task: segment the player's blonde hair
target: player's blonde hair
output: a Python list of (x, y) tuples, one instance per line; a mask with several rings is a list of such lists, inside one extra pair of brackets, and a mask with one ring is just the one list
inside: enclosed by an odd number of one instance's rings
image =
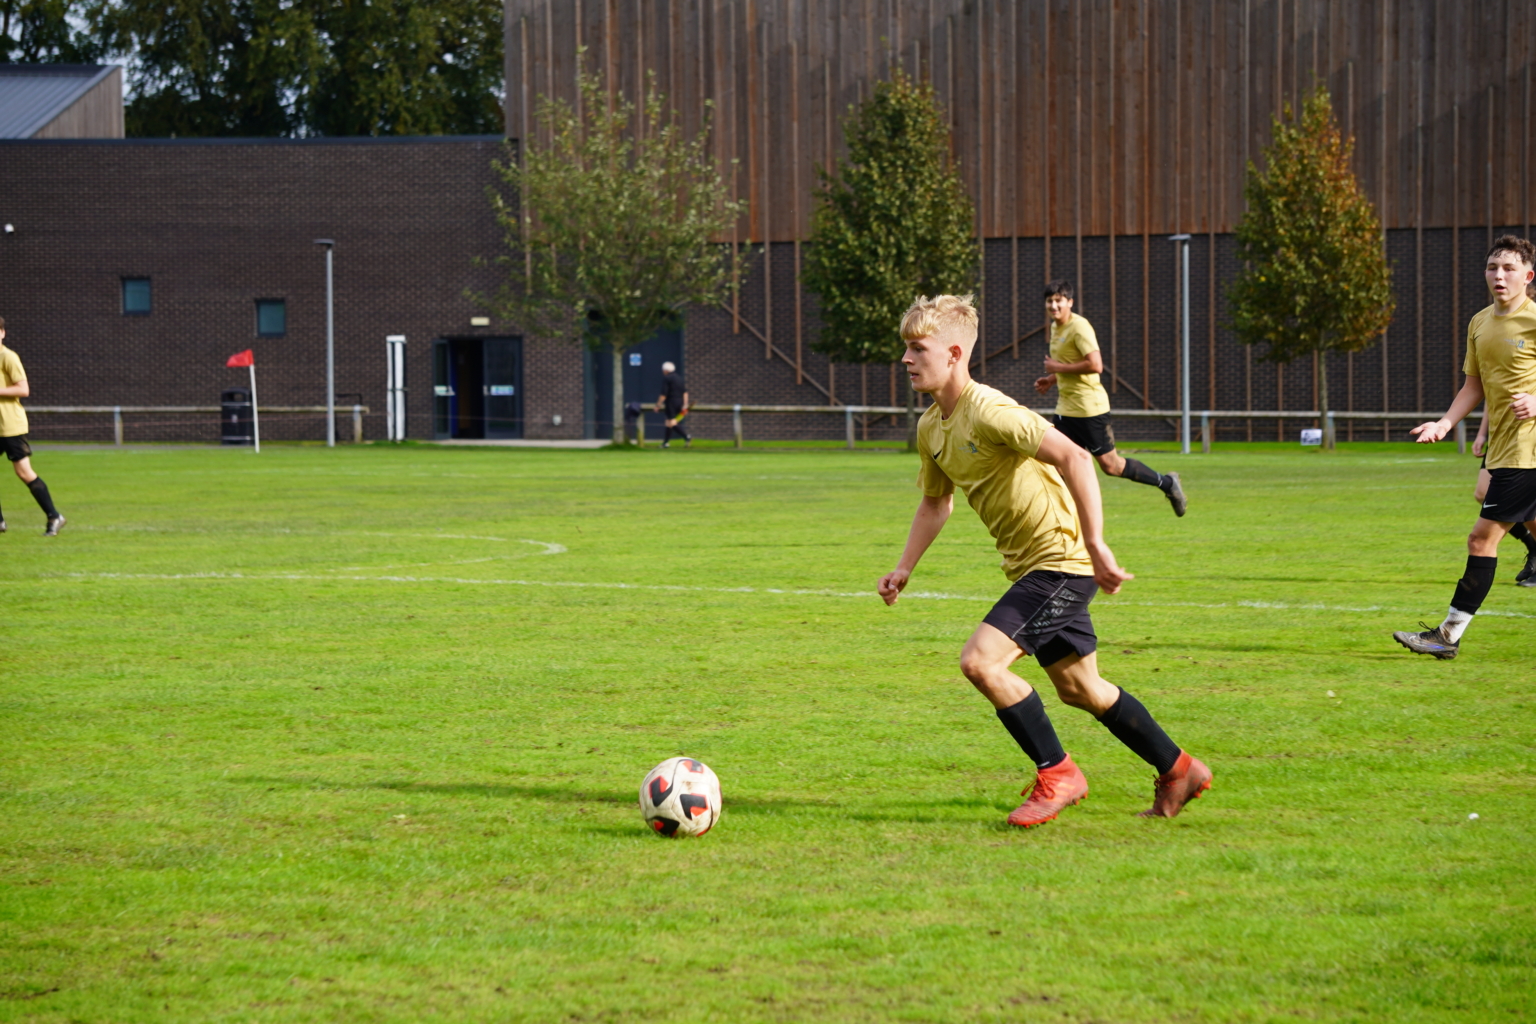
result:
[(956, 327), (966, 329), (972, 342), (976, 339), (979, 321), (979, 315), (974, 303), (974, 295), (946, 295), (918, 296), (903, 315), (900, 324), (900, 332), (904, 342), (930, 337), (947, 328)]

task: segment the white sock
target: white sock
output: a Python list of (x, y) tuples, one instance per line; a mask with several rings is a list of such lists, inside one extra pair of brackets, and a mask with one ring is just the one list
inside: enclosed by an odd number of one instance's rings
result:
[(1439, 628), (1451, 643), (1458, 643), (1462, 635), (1474, 617), (1472, 613), (1450, 607), (1446, 618)]

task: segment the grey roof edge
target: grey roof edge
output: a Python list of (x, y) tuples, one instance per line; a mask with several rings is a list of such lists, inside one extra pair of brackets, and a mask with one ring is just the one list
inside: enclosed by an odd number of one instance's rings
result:
[[(114, 72), (122, 70), (121, 65), (102, 65), (97, 73), (89, 78), (82, 78), (80, 86), (73, 91), (67, 100), (41, 116), (22, 130), (20, 141), (26, 141), (64, 114), (93, 88)], [(72, 67), (89, 67), (90, 65), (72, 65)]]
[(106, 146), (111, 147), (152, 146), (284, 146), (339, 145), (385, 145), (517, 141), (499, 134), (480, 135), (360, 136), (329, 136), (304, 138), (276, 137), (127, 138), (119, 139), (54, 139), (12, 138), (0, 139), (0, 147), (23, 146), (53, 147), (60, 146)]

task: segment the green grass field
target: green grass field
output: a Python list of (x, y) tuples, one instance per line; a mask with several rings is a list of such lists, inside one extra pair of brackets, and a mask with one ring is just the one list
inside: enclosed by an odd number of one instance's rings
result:
[[(1138, 579), (1094, 604), (1104, 675), (1135, 693), (1216, 773), (1214, 789), (1175, 821), (1141, 821), (1153, 774), (1088, 717), (1046, 697), (1065, 745), (1087, 772), (1093, 795), (1050, 825), (1020, 833), (1002, 822), (1027, 777), (1021, 755), (956, 669), (959, 646), (1007, 583), (975, 515), (961, 507), (895, 610), (873, 597), (874, 581), (895, 563), (916, 499), (912, 457), (882, 452), (566, 452), (405, 448), (41, 449), (35, 460), (71, 523), (57, 540), (14, 478), (0, 479), (9, 532), (0, 542), (0, 1021), (731, 1021), (1097, 1022), (1527, 1021), (1536, 1016), (1536, 591), (1512, 586), (1519, 544), (1507, 540), (1497, 586), (1453, 663), (1408, 655), (1389, 632), (1441, 617), (1463, 563), (1476, 463), (1446, 446), (1362, 445), (1332, 455), (1260, 446), (1143, 459), (1184, 474), (1192, 511), (1179, 521), (1151, 489), (1105, 482), (1110, 544)], [(681, 751), (707, 761), (724, 781), (725, 817), (705, 839), (667, 842), (642, 828), (634, 791), (650, 766)]]

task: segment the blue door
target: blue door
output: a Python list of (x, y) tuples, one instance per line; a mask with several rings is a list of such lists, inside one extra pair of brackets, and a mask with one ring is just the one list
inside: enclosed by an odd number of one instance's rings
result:
[[(629, 349), (623, 355), (623, 403), (640, 402), (646, 409), (646, 434), (648, 438), (660, 438), (663, 430), (663, 416), (650, 411), (664, 389), (661, 365), (670, 360), (686, 376), (682, 327), (661, 330), (644, 343)], [(601, 349), (586, 349), (585, 400), (586, 437), (605, 438), (612, 436), (612, 361), (611, 346), (604, 345)]]

